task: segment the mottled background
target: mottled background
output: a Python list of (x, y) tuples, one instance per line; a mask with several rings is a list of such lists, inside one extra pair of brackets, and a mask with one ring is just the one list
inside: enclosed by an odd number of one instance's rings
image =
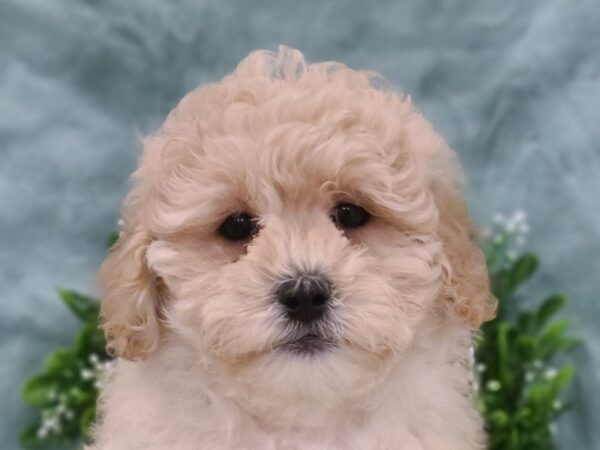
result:
[(0, 287), (0, 449), (15, 450), (17, 429), (31, 414), (19, 404), (18, 385), (54, 346), (70, 342), (77, 323), (54, 296), (59, 285), (95, 293), (95, 272), (105, 252), (105, 234), (115, 229), (119, 206), (140, 149), (138, 136), (153, 130), (184, 93), (202, 82), (219, 79), (253, 48), (274, 48), (281, 43), (302, 49), (311, 60), (340, 60), (354, 67), (375, 69), (410, 95), (461, 156), (470, 180), (469, 200), (478, 224), (486, 223), (494, 212), (524, 208), (529, 213), (532, 231), (528, 245), (542, 257), (542, 271), (528, 289), (533, 300), (555, 290), (567, 291), (573, 298), (568, 311), (587, 344), (573, 354), (580, 374), (571, 392), (574, 408), (559, 422), (558, 433), (563, 449), (584, 450), (600, 448), (600, 427), (594, 425), (600, 409), (600, 326), (599, 278), (600, 224), (600, 2), (588, 0), (415, 1), (319, 0), (251, 1), (132, 1), (0, 0)]

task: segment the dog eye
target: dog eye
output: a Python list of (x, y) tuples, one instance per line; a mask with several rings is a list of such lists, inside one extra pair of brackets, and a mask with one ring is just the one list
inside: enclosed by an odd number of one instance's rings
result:
[(218, 229), (218, 232), (224, 237), (229, 240), (238, 241), (246, 240), (253, 236), (257, 231), (257, 220), (246, 213), (240, 213), (228, 216)]
[(366, 224), (370, 217), (370, 214), (362, 207), (349, 203), (338, 203), (336, 206), (332, 214), (332, 219), (339, 228), (345, 229), (361, 227)]

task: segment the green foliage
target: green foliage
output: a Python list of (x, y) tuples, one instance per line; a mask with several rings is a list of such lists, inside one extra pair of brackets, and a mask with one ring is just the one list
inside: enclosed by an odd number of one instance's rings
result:
[(35, 421), (20, 432), (20, 443), (26, 448), (50, 448), (68, 444), (77, 445), (84, 440), (95, 415), (95, 406), (98, 391), (107, 368), (109, 358), (105, 350), (106, 343), (102, 331), (98, 328), (99, 300), (71, 291), (63, 290), (58, 293), (63, 302), (81, 322), (81, 326), (76, 335), (73, 343), (69, 346), (57, 348), (47, 356), (42, 371), (26, 380), (22, 388), (22, 398), (25, 404), (37, 408), (39, 413)]
[(547, 450), (553, 448), (554, 420), (567, 409), (559, 397), (573, 378), (575, 371), (574, 366), (567, 364), (560, 366), (557, 361), (562, 353), (578, 344), (578, 340), (567, 335), (570, 321), (554, 319), (555, 315), (562, 310), (567, 302), (567, 297), (562, 294), (549, 295), (536, 309), (527, 309), (519, 306), (518, 289), (533, 276), (539, 265), (536, 255), (527, 252), (518, 257), (515, 247), (527, 230), (523, 215), (518, 213), (507, 221), (500, 220), (484, 245), (494, 293), (499, 302), (497, 319), (485, 324), (476, 353), (476, 367), (479, 389), (478, 404), (486, 420), (490, 450)]
[(113, 246), (117, 241), (119, 237), (119, 233), (117, 232), (113, 232), (112, 234), (111, 232), (107, 238), (107, 245), (109, 248)]
[[(475, 368), (478, 388), (477, 403), (485, 418), (491, 450), (548, 450), (553, 448), (553, 421), (567, 409), (559, 398), (575, 374), (574, 366), (566, 364), (561, 366), (556, 362), (562, 353), (578, 344), (578, 340), (567, 335), (570, 321), (554, 319), (564, 307), (568, 299), (562, 294), (549, 295), (536, 309), (518, 308), (518, 289), (533, 276), (539, 264), (536, 256), (530, 253), (517, 254), (515, 247), (526, 233), (527, 227), (522, 213), (516, 213), (514, 217), (497, 224), (483, 244), (486, 253), (493, 291), (499, 302), (498, 314), (496, 319), (484, 325), (477, 347)], [(103, 379), (111, 362), (105, 350), (105, 338), (98, 328), (99, 300), (70, 291), (60, 291), (60, 296), (64, 303), (82, 323), (72, 345), (54, 350), (47, 358), (42, 371), (28, 379), (23, 386), (22, 397), (25, 403), (40, 410), (36, 421), (21, 431), (21, 444), (27, 448), (51, 448), (57, 445), (78, 444), (87, 439), (89, 427), (95, 416), (95, 402)], [(117, 234), (109, 236), (109, 245), (114, 244)]]

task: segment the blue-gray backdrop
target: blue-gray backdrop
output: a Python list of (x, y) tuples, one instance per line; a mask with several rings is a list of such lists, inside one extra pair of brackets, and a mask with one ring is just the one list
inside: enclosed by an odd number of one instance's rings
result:
[(597, 297), (600, 244), (600, 2), (589, 0), (417, 1), (320, 0), (243, 1), (57, 0), (1, 0), (0, 5), (0, 394), (0, 449), (16, 449), (15, 432), (31, 413), (19, 404), (18, 385), (52, 347), (69, 342), (77, 323), (57, 300), (54, 291), (61, 285), (95, 293), (95, 272), (105, 253), (105, 235), (116, 227), (119, 204), (128, 186), (127, 176), (134, 167), (139, 150), (138, 136), (155, 128), (183, 94), (200, 83), (220, 78), (253, 48), (275, 48), (280, 43), (300, 48), (313, 60), (340, 60), (354, 67), (375, 69), (408, 92), (461, 156), (470, 180), (469, 201), (478, 223), (485, 223), (493, 212), (525, 208), (532, 219), (529, 247), (540, 254), (543, 264), (540, 275), (527, 289), (534, 299), (554, 290), (564, 290), (573, 296), (568, 312), (574, 319), (577, 332), (587, 344), (573, 354), (580, 375), (572, 390), (573, 408), (558, 425), (558, 438), (564, 450), (600, 448), (600, 428), (594, 422), (600, 409), (600, 326), (600, 304)]

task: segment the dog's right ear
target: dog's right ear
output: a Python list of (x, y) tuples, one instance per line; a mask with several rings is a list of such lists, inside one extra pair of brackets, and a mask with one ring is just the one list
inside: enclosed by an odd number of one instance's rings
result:
[(101, 324), (107, 339), (107, 347), (109, 351), (123, 358), (133, 360), (143, 359), (155, 349), (159, 341), (160, 326), (158, 315), (158, 290), (156, 277), (148, 267), (146, 259), (146, 251), (150, 242), (149, 234), (138, 226), (131, 229), (125, 228), (101, 267), (99, 276), (102, 293)]

